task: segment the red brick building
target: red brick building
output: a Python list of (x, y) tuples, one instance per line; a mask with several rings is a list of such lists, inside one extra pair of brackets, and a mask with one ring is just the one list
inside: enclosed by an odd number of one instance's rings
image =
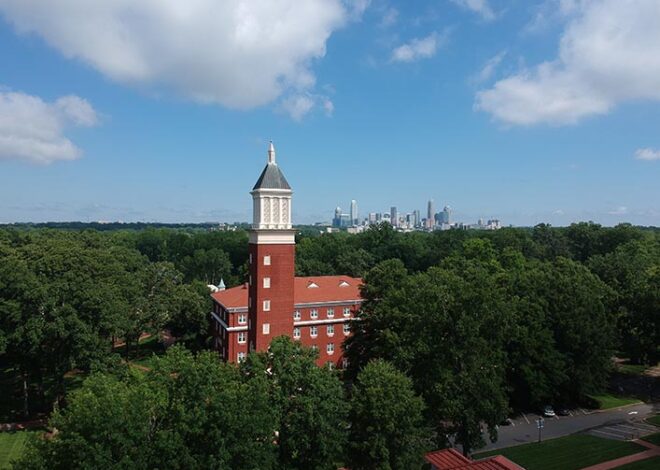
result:
[(272, 339), (278, 336), (287, 335), (307, 346), (319, 349), (319, 365), (328, 364), (338, 367), (343, 367), (341, 343), (349, 334), (349, 322), (361, 304), (359, 291), (360, 279), (344, 276), (295, 277), (295, 232), (292, 228), (291, 219), (292, 190), (275, 161), (275, 152), (271, 142), (268, 154), (268, 162), (251, 193), (253, 200), (253, 221), (249, 239), (249, 283), (212, 293), (213, 305), (211, 324), (215, 348), (226, 361), (241, 362), (251, 350), (262, 351), (267, 349)]

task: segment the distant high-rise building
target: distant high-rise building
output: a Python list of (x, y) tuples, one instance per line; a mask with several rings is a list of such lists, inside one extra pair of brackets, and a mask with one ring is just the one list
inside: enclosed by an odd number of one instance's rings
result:
[(414, 213), (414, 227), (418, 227), (420, 225), (421, 221), (421, 215), (419, 210), (414, 210), (413, 215)]
[(334, 227), (341, 227), (341, 218), (342, 212), (340, 206), (335, 209), (332, 225)]
[(396, 206), (392, 206), (390, 212), (390, 222), (394, 227), (398, 226), (398, 212)]
[(441, 214), (441, 223), (443, 224), (447, 224), (447, 225), (451, 224), (451, 215), (452, 211), (450, 207), (449, 206), (445, 206)]
[(357, 201), (355, 200), (351, 200), (350, 208), (350, 212), (351, 224), (354, 225), (358, 225), (359, 221), (358, 220), (358, 208)]
[(379, 214), (371, 212), (373, 213), (369, 213), (368, 218), (368, 222), (369, 224), (373, 224), (377, 223), (378, 219), (378, 215)]
[(434, 203), (433, 199), (428, 200), (427, 211), (427, 219), (426, 217), (428, 228), (432, 228), (434, 224), (435, 213), (434, 210)]

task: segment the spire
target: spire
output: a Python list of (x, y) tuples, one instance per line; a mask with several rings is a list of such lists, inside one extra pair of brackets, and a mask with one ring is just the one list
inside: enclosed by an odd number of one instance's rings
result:
[(275, 151), (274, 146), (272, 141), (270, 141), (270, 143), (268, 153), (268, 163), (275, 163)]
[(220, 291), (224, 291), (226, 288), (225, 284), (223, 279), (221, 277), (221, 280), (217, 288)]

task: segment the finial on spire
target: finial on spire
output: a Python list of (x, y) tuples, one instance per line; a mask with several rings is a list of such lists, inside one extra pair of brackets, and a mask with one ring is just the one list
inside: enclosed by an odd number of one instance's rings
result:
[(268, 153), (268, 163), (275, 163), (275, 151), (274, 146), (272, 141), (270, 141), (270, 143)]

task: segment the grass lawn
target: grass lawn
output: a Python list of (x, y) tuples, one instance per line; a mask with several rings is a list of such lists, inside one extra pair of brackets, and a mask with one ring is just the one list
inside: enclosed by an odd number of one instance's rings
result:
[(595, 395), (589, 396), (599, 403), (599, 409), (609, 409), (636, 403), (640, 403), (640, 400), (635, 398), (614, 396), (610, 394), (604, 394), (600, 395)]
[(660, 466), (660, 456), (651, 458), (628, 464), (623, 466), (617, 467), (617, 470), (657, 470)]
[(529, 470), (576, 470), (599, 463), (644, 451), (646, 448), (634, 443), (604, 439), (584, 434), (578, 434), (550, 440), (539, 443), (531, 443), (482, 453), (475, 455), (476, 459), (492, 455), (500, 454)]
[(8, 469), (10, 462), (21, 456), (28, 436), (34, 433), (34, 431), (17, 431), (15, 432), (0, 432), (0, 469)]
[(654, 416), (646, 419), (646, 421), (649, 423), (660, 427), (660, 415), (656, 415)]
[(655, 445), (660, 446), (660, 432), (656, 433), (645, 436), (642, 439)]
[(645, 371), (649, 369), (649, 365), (627, 364), (623, 363), (618, 365), (617, 369), (620, 373), (628, 375), (632, 375), (636, 376), (643, 375)]

